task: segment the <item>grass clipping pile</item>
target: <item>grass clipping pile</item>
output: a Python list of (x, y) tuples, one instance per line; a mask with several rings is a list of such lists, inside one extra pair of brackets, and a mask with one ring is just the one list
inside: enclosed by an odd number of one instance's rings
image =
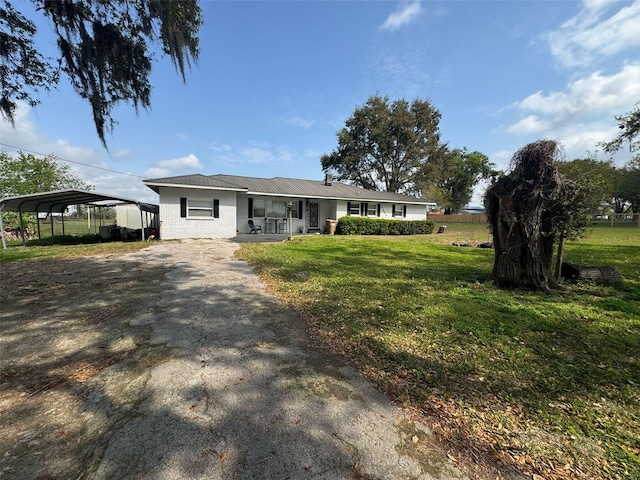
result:
[(15, 262), (3, 265), (0, 319), (3, 333), (0, 342), (2, 365), (0, 372), (0, 429), (3, 433), (0, 443), (0, 475), (15, 478), (89, 478), (95, 470), (112, 433), (139, 404), (151, 367), (167, 358), (170, 354), (165, 347), (149, 345), (150, 328), (144, 323), (153, 313), (153, 300), (149, 295), (149, 285), (164, 277), (163, 267), (146, 265), (111, 255), (52, 261)]

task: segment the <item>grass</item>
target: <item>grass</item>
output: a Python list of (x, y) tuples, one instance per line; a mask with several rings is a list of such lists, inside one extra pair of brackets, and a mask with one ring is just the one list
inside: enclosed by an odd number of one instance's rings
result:
[[(616, 266), (626, 279), (622, 286), (568, 285), (553, 294), (499, 291), (488, 280), (494, 255), (491, 250), (457, 247), (451, 244), (491, 240), (484, 225), (448, 225), (446, 234), (410, 237), (356, 237), (322, 236), (300, 237), (283, 244), (244, 244), (238, 255), (254, 264), (274, 292), (303, 315), (328, 346), (348, 356), (370, 380), (394, 399), (423, 417), (457, 456), (547, 478), (640, 478), (640, 227), (593, 227), (585, 239), (567, 244), (566, 259), (576, 263)], [(87, 245), (15, 246), (0, 251), (0, 263), (128, 252), (147, 247), (145, 242), (113, 242)]]
[(453, 225), (443, 235), (391, 238), (342, 237), (338, 236), (300, 237), (283, 244), (244, 244), (237, 255), (255, 265), (272, 290), (307, 319), (314, 330), (332, 348), (347, 355), (380, 389), (424, 418), (455, 454), (469, 459), (546, 478), (640, 478), (640, 228), (593, 227), (586, 239), (566, 245), (567, 262), (616, 266), (626, 279), (622, 286), (566, 285), (554, 294), (499, 290), (488, 281), (493, 261), (493, 250), (451, 246), (451, 242), (488, 241), (489, 235), (483, 225)]

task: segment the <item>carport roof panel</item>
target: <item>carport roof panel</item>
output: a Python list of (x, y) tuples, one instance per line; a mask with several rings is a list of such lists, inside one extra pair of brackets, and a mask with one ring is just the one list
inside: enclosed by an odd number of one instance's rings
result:
[(94, 204), (105, 201), (113, 201), (138, 205), (142, 210), (156, 212), (158, 208), (156, 205), (146, 204), (135, 200), (102, 193), (79, 190), (60, 190), (54, 191), (9, 197), (4, 198), (0, 200), (0, 210), (4, 211), (23, 212), (49, 212), (62, 213), (69, 205), (88, 204)]

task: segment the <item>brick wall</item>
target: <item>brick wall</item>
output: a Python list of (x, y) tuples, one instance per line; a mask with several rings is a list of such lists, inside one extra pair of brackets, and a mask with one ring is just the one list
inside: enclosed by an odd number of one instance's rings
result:
[[(162, 239), (205, 238), (231, 238), (236, 236), (236, 192), (205, 189), (193, 189), (169, 187), (160, 187), (160, 219), (161, 223), (160, 234)], [(180, 199), (183, 197), (194, 200), (219, 200), (219, 218), (180, 218)]]

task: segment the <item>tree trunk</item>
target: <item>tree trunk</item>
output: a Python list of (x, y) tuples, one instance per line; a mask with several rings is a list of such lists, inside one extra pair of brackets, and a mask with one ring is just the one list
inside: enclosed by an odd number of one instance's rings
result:
[(556, 281), (559, 281), (561, 277), (561, 269), (563, 261), (565, 238), (563, 234), (559, 240), (556, 260), (555, 275)]
[(491, 225), (495, 254), (492, 276), (495, 284), (502, 288), (521, 288), (547, 290), (556, 286), (551, 270), (553, 250), (553, 238), (539, 236), (531, 227), (520, 221), (516, 220), (517, 216), (512, 210), (513, 200), (507, 196), (498, 200), (499, 210), (497, 223)]
[(512, 173), (499, 179), (485, 193), (485, 205), (494, 241), (494, 263), (492, 275), (495, 284), (502, 288), (526, 288), (546, 291), (557, 286), (556, 280), (552, 273), (553, 250), (554, 240), (552, 218), (547, 206), (559, 189), (558, 173), (554, 158), (557, 152), (557, 144), (552, 141), (541, 141), (526, 146), (514, 155), (515, 167)]

